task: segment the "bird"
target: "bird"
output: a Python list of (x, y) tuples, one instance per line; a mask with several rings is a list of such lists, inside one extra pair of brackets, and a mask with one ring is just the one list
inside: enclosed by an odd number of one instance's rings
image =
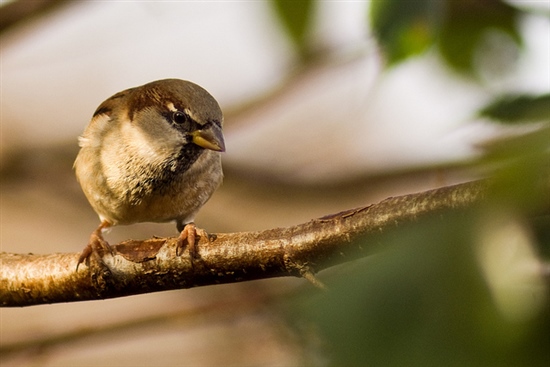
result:
[(180, 257), (187, 246), (192, 259), (197, 257), (196, 236), (208, 238), (206, 231), (195, 226), (194, 219), (197, 213), (222, 183), (223, 175), (220, 154), (226, 150), (222, 130), (224, 117), (219, 104), (210, 93), (195, 83), (179, 79), (163, 79), (125, 90), (115, 94), (99, 105), (83, 133), (78, 140), (80, 149), (74, 163), (76, 177), (88, 201), (99, 217), (101, 223), (92, 233), (88, 243), (80, 255), (76, 268), (93, 254), (112, 250), (102, 233), (113, 226), (147, 222), (166, 222), (175, 221), (179, 235), (176, 246), (176, 255)]

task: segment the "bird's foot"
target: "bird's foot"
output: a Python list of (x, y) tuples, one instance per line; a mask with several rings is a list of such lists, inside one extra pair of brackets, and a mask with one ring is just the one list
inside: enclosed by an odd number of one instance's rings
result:
[(91, 233), (90, 239), (86, 247), (84, 248), (79, 257), (76, 269), (78, 271), (78, 266), (93, 255), (99, 258), (103, 257), (106, 252), (113, 254), (113, 250), (106, 240), (103, 238), (102, 231), (112, 225), (104, 220), (98, 227), (98, 228)]
[(189, 253), (192, 259), (195, 258), (199, 258), (197, 247), (197, 243), (196, 236), (200, 237), (205, 238), (208, 243), (210, 242), (209, 237), (205, 230), (199, 228), (192, 222), (185, 225), (181, 232), (176, 244), (176, 255), (181, 257), (186, 246), (188, 247)]

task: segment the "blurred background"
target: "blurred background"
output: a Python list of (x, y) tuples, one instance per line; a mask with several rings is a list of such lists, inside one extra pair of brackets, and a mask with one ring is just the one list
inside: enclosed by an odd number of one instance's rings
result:
[[(288, 226), (342, 210), (375, 203), (387, 197), (416, 192), (487, 176), (497, 181), (486, 206), (462, 213), (424, 220), (378, 238), (375, 255), (319, 273), (331, 290), (322, 294), (303, 279), (283, 278), (168, 292), (103, 301), (0, 310), (0, 365), (88, 366), (121, 365), (257, 366), (338, 365), (545, 365), (550, 362), (548, 289), (550, 226), (548, 196), (536, 183), (549, 178), (550, 66), (550, 2), (542, 1), (379, 0), (375, 1), (235, 1), (197, 2), (2, 0), (0, 10), (0, 170), (0, 251), (20, 253), (79, 252), (99, 222), (75, 180), (72, 165), (78, 150), (77, 140), (98, 104), (116, 92), (162, 78), (188, 79), (204, 87), (218, 100), (225, 114), (226, 151), (223, 156), (225, 182), (198, 215), (197, 224), (211, 233), (258, 230)], [(131, 238), (176, 235), (175, 224), (143, 224), (114, 228), (105, 238), (112, 243)]]

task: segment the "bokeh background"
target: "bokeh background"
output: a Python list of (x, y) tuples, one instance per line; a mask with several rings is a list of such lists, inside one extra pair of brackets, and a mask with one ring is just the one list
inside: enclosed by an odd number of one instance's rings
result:
[[(113, 93), (157, 79), (181, 77), (201, 85), (216, 97), (225, 113), (226, 152), (223, 157), (225, 182), (198, 215), (197, 224), (210, 232), (250, 231), (286, 226), (391, 197), (493, 175), (499, 183), (486, 208), (426, 220), (382, 237), (375, 255), (318, 274), (331, 290), (322, 294), (303, 279), (284, 278), (153, 294), (112, 300), (0, 310), (0, 365), (85, 366), (123, 365), (256, 366), (337, 365), (545, 365), (549, 361), (548, 254), (550, 219), (539, 214), (546, 199), (535, 183), (548, 172), (548, 124), (550, 117), (550, 2), (546, 1), (379, 0), (375, 1), (112, 1), (1, 1), (0, 78), (1, 168), (0, 251), (22, 253), (80, 252), (98, 221), (75, 180), (71, 165), (78, 150), (76, 137), (83, 131), (96, 107)], [(131, 238), (177, 235), (174, 224), (143, 224), (114, 228), (106, 237), (112, 243)]]

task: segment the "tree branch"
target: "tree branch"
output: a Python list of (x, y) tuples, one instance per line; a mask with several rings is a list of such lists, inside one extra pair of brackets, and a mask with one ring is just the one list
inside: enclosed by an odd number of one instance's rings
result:
[(98, 254), (76, 271), (76, 266), (79, 253), (41, 255), (0, 253), (0, 305), (4, 307), (25, 306), (41, 304), (103, 299), (168, 290), (285, 276), (300, 276), (314, 281), (313, 274), (323, 269), (373, 253), (362, 246), (369, 237), (418, 218), (423, 215), (437, 213), (443, 210), (470, 206), (482, 198), (485, 185), (479, 182), (472, 182), (418, 193), (385, 199), (380, 203), (327, 216), (291, 227), (272, 229), (258, 232), (224, 233), (210, 235), (210, 243), (201, 237), (199, 244), (199, 258), (191, 261), (189, 255), (175, 256), (176, 238), (154, 238), (142, 241), (130, 240), (113, 246), (114, 253)]
[(67, 0), (40, 0), (26, 1), (18, 0), (2, 5), (2, 10), (0, 13), (0, 33), (5, 31), (32, 18), (34, 18), (67, 5), (73, 1)]

